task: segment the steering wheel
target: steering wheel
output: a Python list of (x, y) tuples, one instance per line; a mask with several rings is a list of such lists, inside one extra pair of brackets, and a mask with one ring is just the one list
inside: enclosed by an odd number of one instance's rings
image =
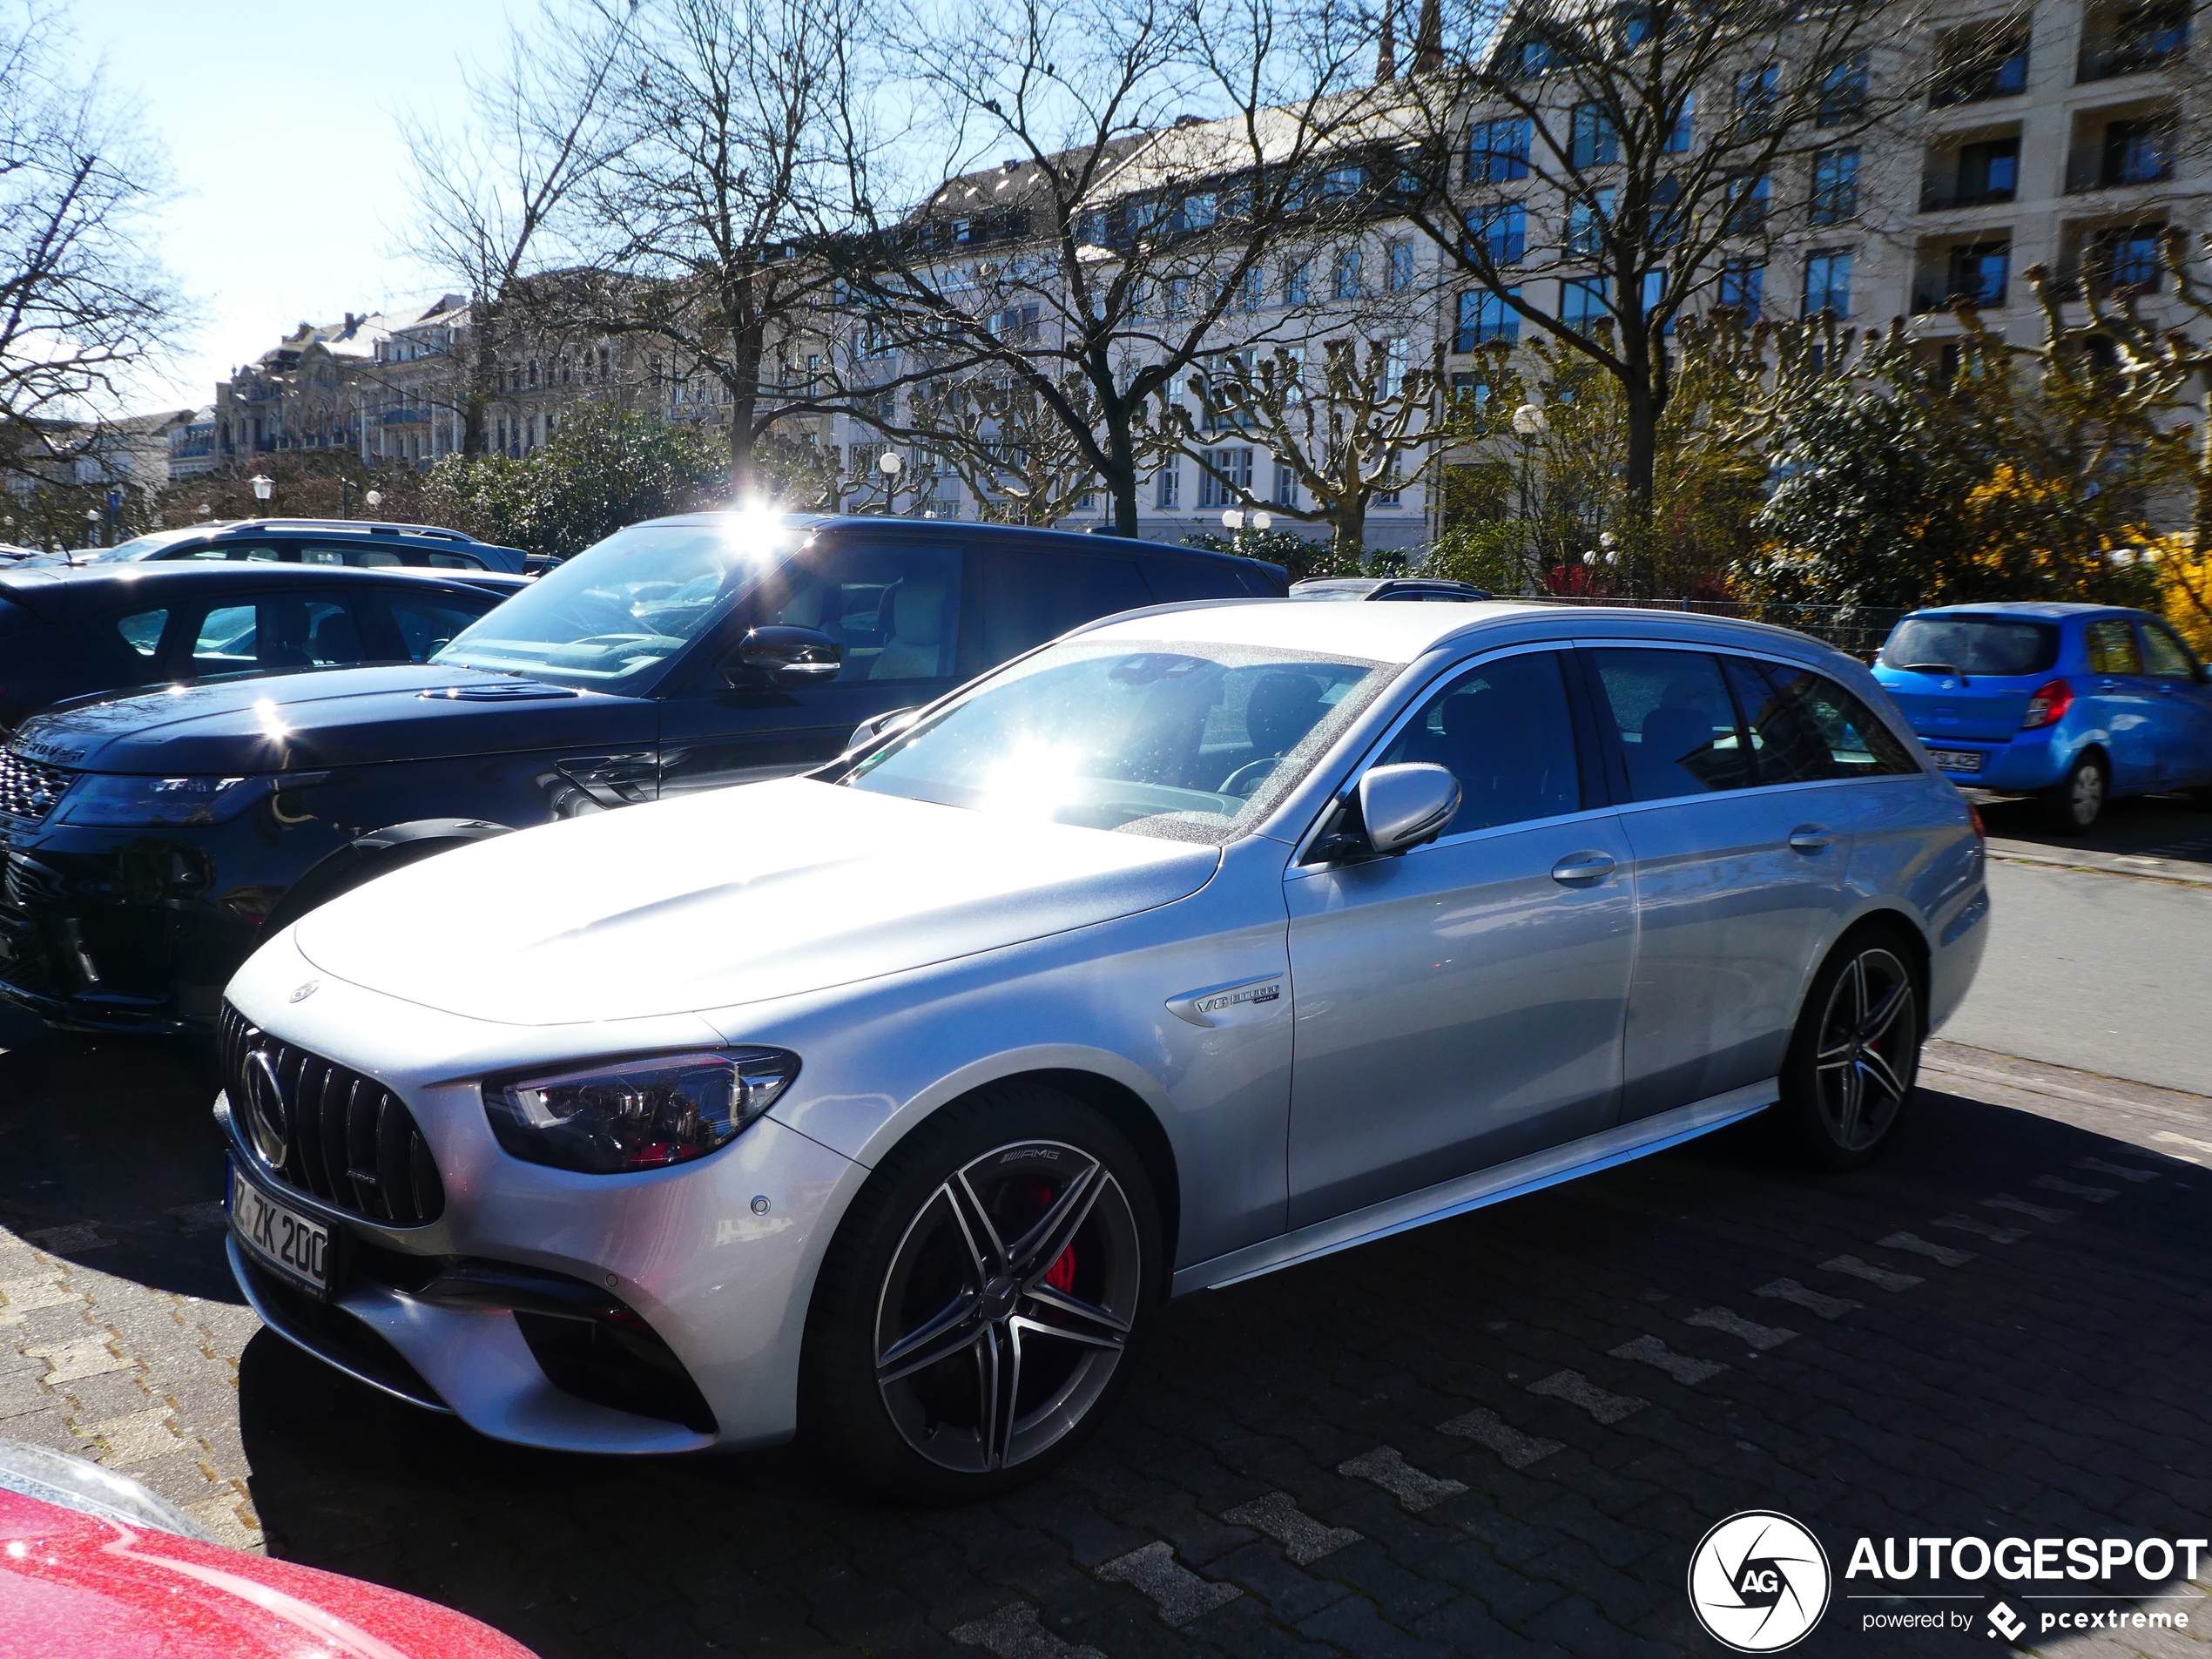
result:
[(1280, 765), (1283, 756), (1275, 755), (1248, 761), (1235, 770), (1222, 782), (1217, 792), (1240, 798), (1245, 798)]

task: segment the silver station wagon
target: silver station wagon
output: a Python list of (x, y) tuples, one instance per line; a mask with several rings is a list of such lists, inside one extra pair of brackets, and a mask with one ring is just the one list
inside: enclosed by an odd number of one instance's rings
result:
[(1162, 1298), (1218, 1287), (1663, 1149), (1763, 1111), (1795, 1154), (1831, 1170), (1871, 1159), (1898, 1127), (1925, 1037), (1967, 992), (1988, 932), (1979, 826), (1861, 665), (1796, 633), (1673, 614), (1505, 604), (1338, 606), (1233, 601), (1131, 612), (1081, 630), (981, 678), (813, 772), (528, 830), (426, 860), (334, 900), (266, 941), (232, 983), (223, 1029), (234, 1271), (270, 1326), (342, 1370), (507, 1441), (600, 1452), (675, 1452), (811, 1437), (887, 1488), (927, 1501), (983, 1497), (1069, 1453), (1108, 1406)]

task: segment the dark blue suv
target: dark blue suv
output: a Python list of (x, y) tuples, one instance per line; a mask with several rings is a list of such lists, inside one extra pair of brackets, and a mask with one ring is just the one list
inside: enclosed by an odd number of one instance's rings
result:
[(2139, 610), (2083, 604), (2008, 603), (1934, 608), (1904, 617), (1885, 644), (1874, 671), (1944, 773), (1959, 786), (2042, 796), (2056, 828), (2080, 832), (2094, 824), (2109, 797), (2212, 788), (2212, 684), (2191, 651), (2161, 619)]
[(25, 722), (0, 759), (0, 994), (61, 1025), (103, 1029), (212, 1030), (223, 985), (262, 936), (321, 901), (401, 863), (505, 830), (813, 768), (843, 752), (860, 727), (920, 705), (1085, 621), (1157, 603), (1283, 595), (1285, 572), (1257, 561), (1116, 538), (943, 522), (728, 513), (685, 516), (634, 525), (553, 570), (452, 638), (425, 663), (226, 677), (64, 705)]

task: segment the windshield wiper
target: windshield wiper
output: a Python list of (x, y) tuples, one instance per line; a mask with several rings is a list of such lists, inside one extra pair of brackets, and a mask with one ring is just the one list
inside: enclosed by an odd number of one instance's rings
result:
[(1947, 663), (1932, 662), (1892, 664), (1901, 671), (1942, 672), (1954, 676), (1964, 688), (1968, 683), (1968, 678), (1964, 671)]

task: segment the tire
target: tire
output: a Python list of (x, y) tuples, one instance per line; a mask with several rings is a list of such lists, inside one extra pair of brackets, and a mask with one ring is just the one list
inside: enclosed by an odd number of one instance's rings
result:
[(1161, 1230), (1150, 1181), (1129, 1142), (1100, 1116), (1057, 1089), (1018, 1081), (989, 1088), (941, 1110), (885, 1158), (848, 1210), (826, 1256), (809, 1310), (799, 1382), (801, 1434), (863, 1480), (913, 1502), (954, 1505), (988, 1499), (1037, 1478), (1086, 1440), (1125, 1383), (1162, 1283)]
[(1908, 946), (1891, 927), (1865, 927), (1844, 939), (1812, 981), (1782, 1072), (1778, 1122), (1797, 1154), (1817, 1169), (1844, 1170), (1863, 1167), (1878, 1157), (1900, 1122), (1915, 1082), (1925, 1028), (1924, 992)]
[(2093, 752), (2085, 752), (2078, 757), (2062, 780), (2043, 797), (2045, 816), (2051, 827), (2064, 834), (2084, 833), (2097, 821), (2109, 796), (2110, 772), (2101, 757)]

